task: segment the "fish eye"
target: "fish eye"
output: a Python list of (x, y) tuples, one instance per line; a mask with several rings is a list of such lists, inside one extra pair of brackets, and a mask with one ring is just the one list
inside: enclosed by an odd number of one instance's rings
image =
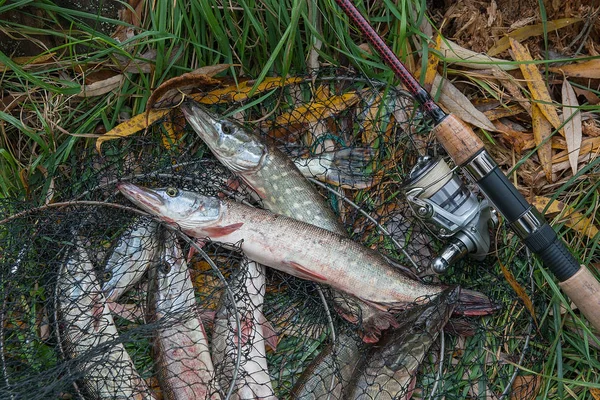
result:
[(178, 192), (178, 190), (176, 188), (170, 187), (166, 189), (166, 194), (171, 197), (173, 197), (177, 196)]
[(160, 272), (164, 274), (166, 274), (170, 272), (171, 268), (171, 264), (165, 261), (164, 261), (160, 263), (158, 267)]
[(225, 134), (231, 134), (232, 130), (230, 126), (226, 124), (223, 124), (222, 127), (222, 132)]
[(105, 271), (103, 275), (103, 280), (105, 281), (109, 281), (112, 277), (113, 276), (112, 271)]

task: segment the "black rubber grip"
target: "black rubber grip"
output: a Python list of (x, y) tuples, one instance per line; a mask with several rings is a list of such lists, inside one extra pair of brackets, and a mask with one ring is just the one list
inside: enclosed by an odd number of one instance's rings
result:
[(505, 218), (509, 224), (515, 221), (529, 209), (530, 205), (527, 201), (516, 188), (508, 179), (497, 166), (493, 170), (477, 182), (481, 189)]
[[(572, 276), (579, 270), (580, 266), (547, 222), (541, 217), (539, 221), (540, 227), (528, 236), (522, 239), (529, 249), (540, 257), (544, 264), (561, 282), (566, 280)], [(527, 201), (496, 165), (488, 174), (479, 179), (477, 183), (483, 192), (506, 219), (510, 225), (521, 217), (532, 207)]]
[(567, 280), (579, 270), (580, 266), (578, 262), (574, 258), (549, 224), (545, 223), (544, 225), (527, 237), (523, 239), (525, 244), (529, 247), (529, 249), (539, 256), (544, 264), (557, 278), (561, 282)]

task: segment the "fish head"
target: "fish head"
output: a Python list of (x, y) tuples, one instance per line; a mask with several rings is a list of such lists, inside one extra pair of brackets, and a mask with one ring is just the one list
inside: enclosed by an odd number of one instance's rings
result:
[(195, 302), (194, 292), (190, 275), (182, 250), (175, 233), (167, 230), (165, 236), (164, 246), (155, 266), (156, 270), (156, 288), (155, 293), (156, 311), (162, 316), (189, 311), (193, 309)]
[(167, 223), (179, 225), (184, 231), (196, 229), (196, 230), (211, 226), (218, 222), (222, 215), (222, 203), (218, 198), (205, 196), (198, 193), (182, 190), (172, 187), (153, 189), (145, 188), (131, 183), (121, 182), (117, 186), (118, 190), (126, 197), (135, 204), (144, 210), (152, 214), (157, 216)]
[(265, 144), (256, 136), (246, 131), (244, 127), (234, 121), (215, 115), (194, 102), (188, 102), (181, 105), (181, 109), (187, 121), (220, 161), (234, 172), (242, 172), (254, 171), (258, 169), (267, 152)]

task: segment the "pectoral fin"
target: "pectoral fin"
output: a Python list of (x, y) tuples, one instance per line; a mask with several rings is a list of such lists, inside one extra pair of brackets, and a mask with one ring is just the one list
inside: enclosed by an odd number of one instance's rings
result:
[(293, 261), (284, 261), (284, 264), (292, 270), (296, 276), (309, 280), (313, 281), (322, 282), (327, 282), (327, 278), (323, 275), (320, 274)]
[(225, 236), (239, 229), (243, 224), (242, 222), (238, 223), (237, 223), (225, 226), (215, 227), (211, 227), (204, 229), (207, 234), (210, 238)]

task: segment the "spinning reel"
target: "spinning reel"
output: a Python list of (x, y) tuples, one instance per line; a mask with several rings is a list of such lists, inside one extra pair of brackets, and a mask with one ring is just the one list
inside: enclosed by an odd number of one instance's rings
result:
[(433, 270), (437, 273), (443, 273), (451, 265), (468, 254), (472, 259), (481, 260), (489, 253), (490, 244), (489, 225), (497, 225), (497, 216), (491, 208), (487, 199), (478, 199), (476, 195), (470, 191), (459, 177), (454, 173), (443, 159), (426, 156), (419, 158), (403, 185), (403, 190), (414, 215), (431, 227), (436, 234), (443, 238), (448, 238), (449, 242), (439, 255), (432, 263)]

